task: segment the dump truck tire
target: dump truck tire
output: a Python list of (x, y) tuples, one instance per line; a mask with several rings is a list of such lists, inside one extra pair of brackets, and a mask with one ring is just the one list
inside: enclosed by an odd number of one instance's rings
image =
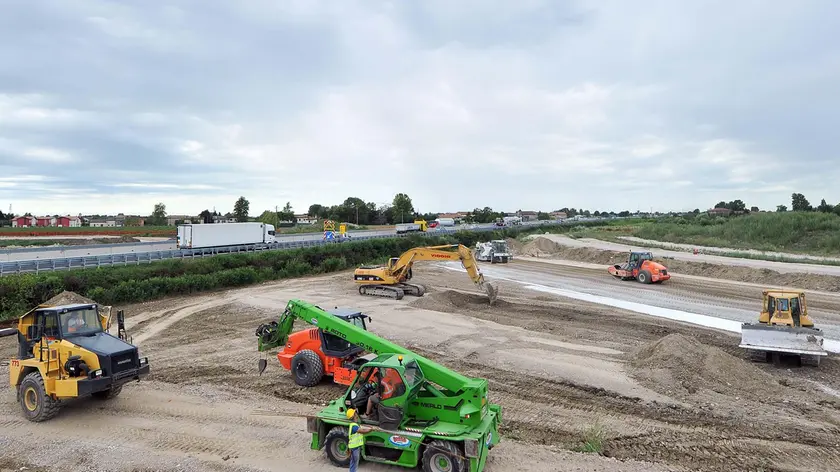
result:
[(291, 366), (294, 378), (296, 384), (301, 386), (310, 387), (318, 384), (322, 379), (324, 370), (322, 362), (318, 354), (311, 350), (305, 350), (297, 353), (293, 358)]
[(433, 440), (425, 447), (422, 460), (423, 472), (467, 472), (467, 465), (463, 458), (463, 454), (455, 444), (451, 441)]
[(123, 385), (119, 385), (104, 391), (94, 392), (91, 396), (96, 399), (101, 400), (106, 400), (114, 398), (118, 396), (121, 393)]
[(325, 437), (325, 452), (330, 461), (336, 466), (345, 468), (349, 466), (350, 462), (350, 451), (348, 447), (349, 443), (347, 428), (342, 427), (333, 427)]
[(37, 370), (27, 375), (21, 383), (19, 388), (20, 396), (20, 404), (24, 415), (29, 421), (40, 422), (48, 420), (54, 417), (58, 412), (60, 408), (60, 402), (54, 399), (47, 394), (43, 379)]

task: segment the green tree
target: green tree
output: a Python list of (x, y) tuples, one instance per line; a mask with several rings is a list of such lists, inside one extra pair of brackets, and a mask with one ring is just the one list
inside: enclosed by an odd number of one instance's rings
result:
[(808, 211), (812, 211), (813, 208), (803, 194), (799, 193), (792, 193), (792, 211), (802, 211), (800, 212)]
[(822, 199), (820, 204), (817, 208), (818, 211), (821, 212), (825, 213), (829, 213), (833, 212), (834, 208), (833, 206), (827, 203), (825, 199)]
[(267, 210), (262, 213), (258, 219), (261, 222), (265, 224), (270, 224), (277, 228), (279, 227), (280, 222), (280, 218), (278, 217), (278, 213), (274, 211)]
[(208, 224), (213, 223), (213, 215), (208, 209), (204, 209), (199, 215), (202, 219), (203, 223), (204, 223)]
[(786, 212), (787, 210), (787, 206), (783, 205), (778, 205), (776, 211), (779, 212)]
[(296, 222), (293, 210), (290, 202), (287, 202), (281, 211), (277, 213), (277, 217), (278, 217), (280, 221), (287, 221)]
[(167, 218), (166, 208), (165, 204), (161, 203), (156, 203), (153, 211), (149, 218), (149, 224), (156, 226), (161, 226), (166, 225), (166, 216)]
[(308, 213), (309, 216), (325, 219), (328, 215), (328, 211), (329, 209), (319, 204), (313, 204), (309, 206)]
[(409, 196), (403, 193), (399, 193), (395, 195), (392, 204), (394, 216), (399, 219), (401, 223), (404, 222), (406, 217), (413, 218), (414, 214), (414, 208), (411, 200)]
[(233, 214), (237, 222), (246, 222), (248, 219), (250, 202), (243, 196), (240, 196), (238, 200), (235, 202)]
[(834, 207), (833, 211), (836, 215), (840, 216), (840, 203), (839, 203)]
[[(550, 215), (548, 213), (542, 212), (541, 212), (542, 211), (538, 212), (537, 219), (540, 220), (548, 220), (550, 219)], [(595, 215), (597, 216), (600, 214), (596, 210)]]
[(759, 207), (755, 206), (753, 206), (750, 208), (750, 212), (753, 213), (758, 213), (760, 211)]

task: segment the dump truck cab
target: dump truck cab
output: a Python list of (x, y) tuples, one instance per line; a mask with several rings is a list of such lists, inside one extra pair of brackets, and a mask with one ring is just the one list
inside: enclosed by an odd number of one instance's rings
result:
[(814, 327), (814, 323), (808, 315), (804, 292), (792, 290), (763, 290), (763, 304), (762, 311), (759, 318), (759, 323), (775, 326), (780, 325), (794, 327)]
[(110, 323), (108, 317), (101, 315), (96, 304), (69, 304), (58, 306), (39, 306), (21, 317), (18, 323), (18, 356), (10, 360), (10, 385), (15, 388), (25, 417), (32, 421), (43, 421), (57, 414), (59, 401), (63, 399), (90, 396), (98, 398), (110, 398), (119, 394), (123, 385), (131, 380), (138, 380), (149, 373), (148, 359), (139, 357), (138, 349), (124, 340), (105, 332)]

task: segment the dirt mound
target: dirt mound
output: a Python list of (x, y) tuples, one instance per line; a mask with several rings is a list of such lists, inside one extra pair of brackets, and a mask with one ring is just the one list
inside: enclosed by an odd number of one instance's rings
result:
[[(427, 294), (420, 298), (411, 302), (411, 305), (417, 308), (443, 312), (451, 312), (455, 309), (475, 309), (490, 308), (488, 296), (461, 292), (451, 290), (445, 290), (438, 292)], [(501, 299), (497, 299), (492, 308), (497, 309), (503, 309), (511, 307), (513, 304)]]
[(780, 387), (771, 375), (764, 372), (749, 362), (731, 355), (718, 348), (701, 343), (694, 338), (678, 334), (670, 334), (635, 351), (630, 364), (637, 369), (637, 374), (641, 377), (654, 382), (672, 392), (694, 394), (704, 390), (730, 395), (754, 396), (763, 397)]
[(80, 304), (97, 303), (92, 300), (82, 296), (74, 292), (68, 291), (64, 291), (46, 301), (44, 304), (56, 306), (60, 305), (71, 304)]
[(555, 242), (547, 238), (542, 237), (538, 237), (533, 239), (520, 248), (520, 254), (523, 255), (537, 257), (542, 257), (552, 255), (558, 253), (562, 248), (562, 246)]
[(510, 250), (513, 255), (521, 254), (524, 245), (519, 240), (512, 238), (506, 238), (506, 241)]

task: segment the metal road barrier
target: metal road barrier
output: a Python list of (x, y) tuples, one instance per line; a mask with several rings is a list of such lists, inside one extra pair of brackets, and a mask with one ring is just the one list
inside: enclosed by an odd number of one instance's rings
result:
[[(466, 228), (440, 228), (439, 230), (419, 233), (364, 235), (346, 237), (340, 242), (330, 242), (319, 239), (313, 239), (282, 241), (271, 244), (258, 244), (196, 249), (181, 249), (79, 257), (71, 257), (9, 262), (0, 262), (0, 276), (28, 273), (38, 273), (51, 271), (93, 268), (116, 265), (134, 265), (172, 259), (185, 259), (214, 256), (220, 254), (244, 253), (268, 250), (285, 250), (334, 244), (347, 244), (356, 241), (401, 237), (417, 234), (428, 236), (454, 233), (458, 231), (471, 231), (482, 232), (502, 229), (492, 224), (477, 225)], [(538, 225), (553, 226), (566, 223), (565, 221), (542, 221), (538, 223), (523, 223), (523, 226), (534, 226)], [(132, 243), (133, 245), (144, 244), (161, 244), (157, 243)], [(42, 251), (47, 248), (36, 248)]]

